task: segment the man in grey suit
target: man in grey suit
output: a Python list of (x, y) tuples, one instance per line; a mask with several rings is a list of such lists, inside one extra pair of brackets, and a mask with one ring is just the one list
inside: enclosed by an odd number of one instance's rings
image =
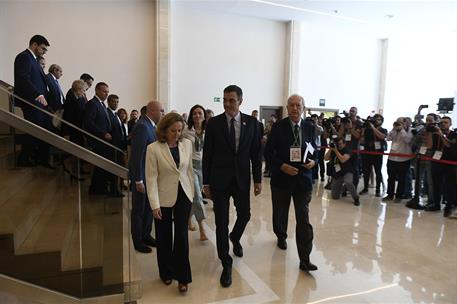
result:
[(148, 246), (155, 247), (155, 239), (151, 236), (152, 224), (152, 211), (146, 194), (145, 181), (145, 158), (147, 146), (155, 141), (156, 137), (155, 133), (156, 125), (160, 120), (164, 112), (162, 104), (157, 101), (152, 101), (147, 104), (146, 115), (143, 115), (135, 125), (132, 131), (131, 140), (131, 154), (129, 166), (130, 170), (130, 176), (132, 187), (132, 200), (131, 223), (131, 230), (134, 246), (137, 251), (144, 253), (148, 253), (152, 251)]

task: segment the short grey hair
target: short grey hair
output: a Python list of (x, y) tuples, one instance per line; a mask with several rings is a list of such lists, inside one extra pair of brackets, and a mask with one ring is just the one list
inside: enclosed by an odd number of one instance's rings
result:
[(293, 94), (289, 96), (287, 100), (287, 104), (289, 104), (290, 100), (293, 98), (299, 98), (299, 100), (300, 100), (303, 107), (304, 108), (305, 106), (304, 99), (301, 95), (295, 94)]
[(75, 91), (79, 89), (81, 89), (85, 90), (87, 85), (86, 84), (83, 80), (75, 80), (72, 84), (72, 90)]

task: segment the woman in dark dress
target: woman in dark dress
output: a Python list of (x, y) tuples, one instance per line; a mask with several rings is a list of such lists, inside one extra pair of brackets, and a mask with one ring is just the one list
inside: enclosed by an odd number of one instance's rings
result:
[[(87, 101), (84, 95), (87, 86), (84, 81), (80, 80), (73, 81), (72, 88), (67, 92), (64, 108), (63, 120), (67, 121), (79, 128), (82, 129), (82, 126), (85, 106)], [(80, 130), (75, 129), (75, 128), (64, 123), (62, 123), (62, 135), (68, 140), (79, 145), (83, 146), (84, 142), (84, 137)], [(70, 156), (64, 160), (64, 170), (73, 178), (80, 180), (83, 179), (79, 176), (78, 163), (78, 159), (73, 156)]]

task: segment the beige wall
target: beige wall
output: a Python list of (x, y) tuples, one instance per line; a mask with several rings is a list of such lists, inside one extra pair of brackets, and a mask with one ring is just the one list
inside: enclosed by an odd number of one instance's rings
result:
[[(82, 73), (86, 72), (94, 76), (96, 82), (103, 81), (109, 84), (111, 92), (120, 96), (120, 105), (129, 111), (134, 108), (138, 109), (156, 95), (155, 5), (153, 1), (21, 1), (1, 0), (0, 5), (0, 79), (12, 84), (14, 79), (14, 59), (17, 54), (27, 48), (29, 39), (35, 34), (42, 34), (48, 39), (51, 45), (46, 56), (48, 68), (53, 62), (63, 66), (64, 74), (61, 82), (65, 92), (69, 89), (73, 80), (78, 79)], [(87, 96), (94, 96), (93, 87)]]
[(228, 13), (215, 13), (209, 10), (193, 10), (172, 2), (171, 19), (171, 50), (170, 54), (171, 68), (170, 108), (181, 112), (188, 112), (193, 105), (198, 104), (211, 109), (217, 114), (223, 113), (223, 102), (214, 102), (214, 97), (222, 97), (224, 88), (231, 84), (237, 84), (243, 89), (244, 97), (240, 110), (245, 113), (250, 114), (252, 110), (259, 109), (259, 105), (276, 106), (284, 105), (284, 74), (286, 39), (286, 23)]

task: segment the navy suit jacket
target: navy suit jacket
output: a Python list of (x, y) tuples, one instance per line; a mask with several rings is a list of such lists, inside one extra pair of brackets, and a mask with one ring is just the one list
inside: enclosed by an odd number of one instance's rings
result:
[[(265, 158), (269, 163), (272, 176), (271, 177), (271, 185), (280, 188), (287, 188), (296, 185), (298, 182), (303, 188), (308, 190), (312, 189), (312, 170), (305, 169), (300, 163), (290, 163), (290, 148), (293, 144), (294, 138), (292, 127), (289, 118), (287, 117), (274, 124), (268, 138), (265, 150)], [(308, 143), (310, 143), (315, 149), (315, 127), (311, 122), (303, 120), (302, 119), (300, 128), (302, 140), (301, 147), (301, 158), (302, 160)], [(299, 169), (299, 173), (295, 176), (291, 176), (284, 173), (280, 170), (281, 165), (285, 163), (291, 165)], [(308, 155), (308, 159), (314, 159), (316, 151), (313, 155)]]
[(239, 189), (243, 190), (250, 189), (251, 163), (252, 169), (253, 179), (255, 183), (261, 183), (261, 164), (259, 126), (258, 122), (254, 117), (247, 115), (241, 113), (241, 125), (238, 151), (234, 151), (229, 141), (229, 130), (225, 112), (210, 119), (205, 129), (205, 140), (203, 152), (203, 185), (210, 185), (211, 189), (221, 190), (225, 190), (230, 184), (233, 178), (236, 178)]
[(64, 104), (62, 103), (61, 98), (63, 98), (63, 102), (65, 102), (65, 98), (63, 97), (63, 93), (57, 83), (57, 81), (50, 73), (46, 75), (46, 79), (49, 90), (48, 98), (47, 101), (50, 109), (54, 112), (63, 108)]
[(123, 149), (123, 132), (121, 128), (122, 128), (120, 124), (116, 114), (114, 114), (109, 108), (108, 111), (111, 123), (112, 128), (111, 129), (112, 141), (111, 143), (115, 146), (121, 149)]
[(146, 150), (148, 145), (152, 143), (156, 140), (155, 128), (149, 118), (145, 116), (141, 116), (141, 117), (138, 121), (133, 128), (131, 135), (131, 151), (129, 167), (129, 171), (132, 182), (139, 181), (145, 181), (145, 164)]
[[(107, 109), (100, 102), (97, 97), (95, 97), (87, 102), (85, 109), (84, 120), (83, 125), (86, 130), (97, 137), (104, 140), (104, 136), (107, 132), (111, 134), (111, 123), (105, 109)], [(89, 137), (89, 141), (93, 144), (97, 145), (99, 143), (92, 140)]]
[[(16, 56), (14, 64), (14, 93), (20, 97), (41, 108), (45, 109), (48, 108), (35, 100), (38, 96), (43, 95), (46, 99), (48, 96), (48, 90), (46, 82), (46, 77), (43, 70), (37, 61), (33, 56), (31, 52), (27, 49)], [(35, 123), (40, 123), (46, 115), (38, 110), (27, 105), (17, 99), (15, 100), (16, 106), (20, 106), (23, 110), (25, 118)]]

